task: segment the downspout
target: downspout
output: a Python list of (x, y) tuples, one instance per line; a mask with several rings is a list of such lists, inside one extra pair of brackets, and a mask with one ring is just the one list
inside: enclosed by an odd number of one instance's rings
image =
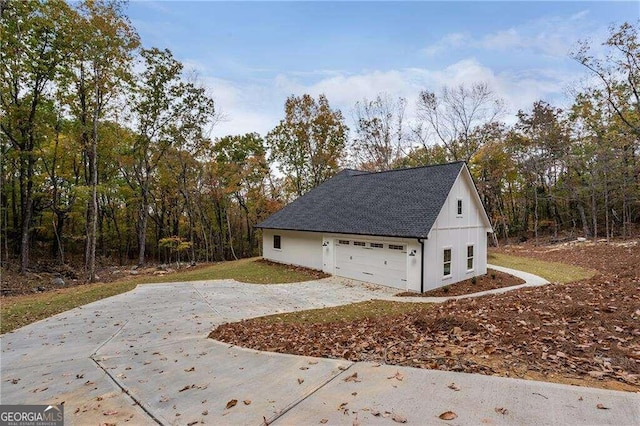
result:
[(422, 294), (424, 291), (424, 239), (419, 238), (418, 241), (421, 245), (421, 267), (420, 286), (420, 293)]

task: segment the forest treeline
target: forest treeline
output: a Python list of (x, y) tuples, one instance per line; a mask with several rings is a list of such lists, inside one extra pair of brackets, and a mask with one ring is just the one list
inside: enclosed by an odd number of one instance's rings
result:
[[(259, 233), (252, 226), (346, 167), (375, 171), (465, 160), (469, 165), (498, 238), (529, 238), (558, 233), (595, 238), (633, 235), (640, 222), (640, 49), (637, 22), (612, 27), (608, 38), (598, 42), (598, 56), (586, 41), (570, 55), (585, 68), (572, 94), (573, 104), (564, 110), (541, 100), (510, 118), (503, 103), (485, 82), (419, 92), (416, 105), (384, 93), (357, 103), (346, 114), (331, 106), (326, 96), (290, 96), (285, 103), (282, 121), (265, 136), (252, 132), (212, 139), (209, 132), (220, 118), (210, 92), (166, 49), (143, 46), (125, 11), (125, 4), (118, 1), (0, 1), (1, 26), (0, 45), (1, 86), (0, 149), (2, 263), (17, 264), (23, 273), (41, 262), (83, 262), (87, 279), (93, 281), (97, 264), (156, 261), (215, 261), (259, 254)], [(405, 118), (407, 108), (417, 111), (409, 121)]]

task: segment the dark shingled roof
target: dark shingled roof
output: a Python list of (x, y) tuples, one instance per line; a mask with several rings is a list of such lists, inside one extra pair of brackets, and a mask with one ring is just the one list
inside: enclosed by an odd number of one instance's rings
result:
[(373, 173), (346, 169), (294, 201), (256, 226), (260, 228), (399, 237), (426, 238), (434, 223), (460, 171), (464, 165), (464, 161), (446, 164), (404, 169)]

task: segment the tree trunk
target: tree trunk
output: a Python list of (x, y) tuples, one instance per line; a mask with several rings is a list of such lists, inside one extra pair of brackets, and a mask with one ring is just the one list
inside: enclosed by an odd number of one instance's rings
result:
[(232, 255), (235, 260), (238, 260), (237, 255), (236, 257), (235, 251), (233, 246), (233, 242), (231, 228), (228, 212), (228, 208), (225, 212), (226, 219), (228, 230), (228, 237), (229, 245)]
[(97, 224), (97, 164), (96, 160), (97, 152), (97, 141), (92, 138), (88, 152), (89, 174), (91, 190), (91, 198), (87, 204), (87, 225), (86, 229), (87, 233), (85, 267), (88, 282), (95, 282), (95, 264), (96, 246)]
[(58, 211), (56, 214), (56, 220), (53, 224), (54, 236), (54, 248), (53, 253), (54, 257), (58, 257), (59, 263), (61, 265), (65, 264), (64, 249), (61, 238), (63, 230), (64, 220), (67, 213)]
[(147, 229), (148, 211), (148, 204), (146, 190), (143, 190), (144, 194), (142, 195), (142, 199), (140, 207), (138, 211), (137, 230), (138, 250), (138, 266), (143, 266), (145, 263), (146, 234)]
[(584, 208), (581, 202), (577, 200), (577, 205), (576, 207), (579, 213), (580, 218), (583, 229), (583, 233), (585, 238), (590, 238), (590, 231), (589, 227)]
[(21, 228), (21, 238), (20, 257), (21, 261), (20, 266), (20, 270), (22, 274), (26, 273), (29, 265), (30, 243), (30, 227), (32, 216), (32, 212), (33, 200), (30, 195), (29, 195), (26, 201), (25, 206), (25, 211), (23, 217)]
[(26, 153), (27, 159), (21, 160), (20, 180), (21, 204), (21, 211), (22, 219), (21, 223), (20, 256), (20, 270), (22, 274), (26, 273), (29, 265), (30, 245), (30, 231), (33, 214), (33, 178), (32, 180), (34, 165), (33, 154), (31, 150)]
[(609, 213), (609, 203), (608, 194), (607, 175), (606, 170), (605, 168), (604, 177), (604, 187), (605, 219), (605, 223), (606, 237), (607, 243), (609, 243), (610, 237)]

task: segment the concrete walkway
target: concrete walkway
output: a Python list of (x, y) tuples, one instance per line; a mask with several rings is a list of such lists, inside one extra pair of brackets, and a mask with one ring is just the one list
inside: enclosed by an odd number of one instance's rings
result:
[[(274, 313), (339, 305), (360, 301), (390, 297), (397, 291), (333, 278), (313, 282), (277, 285), (253, 285), (227, 281), (142, 285), (132, 291), (71, 310), (1, 336), (1, 374), (0, 403), (5, 404), (44, 404), (65, 403), (66, 424), (168, 424), (184, 425), (200, 422), (211, 424), (260, 424), (264, 421), (285, 425), (318, 424), (326, 419), (329, 424), (353, 424), (356, 417), (360, 424), (394, 424), (390, 417), (406, 417), (409, 424), (444, 424), (437, 416), (446, 411), (454, 411), (458, 417), (450, 424), (507, 424), (530, 425), (559, 424), (586, 424), (640, 425), (640, 396), (636, 394), (487, 376), (267, 353), (233, 347), (208, 339), (206, 334), (219, 323)], [(609, 410), (597, 409), (599, 403)]]
[(499, 294), (525, 287), (534, 287), (549, 284), (549, 281), (539, 276), (529, 273), (509, 268), (488, 264), (487, 268), (492, 269), (512, 275), (522, 279), (526, 282), (525, 283), (513, 286), (489, 290), (464, 295), (445, 297), (423, 297), (419, 296), (415, 297), (395, 297), (385, 298), (384, 300), (407, 302), (440, 303), (450, 300), (454, 300), (477, 297), (493, 294)]

